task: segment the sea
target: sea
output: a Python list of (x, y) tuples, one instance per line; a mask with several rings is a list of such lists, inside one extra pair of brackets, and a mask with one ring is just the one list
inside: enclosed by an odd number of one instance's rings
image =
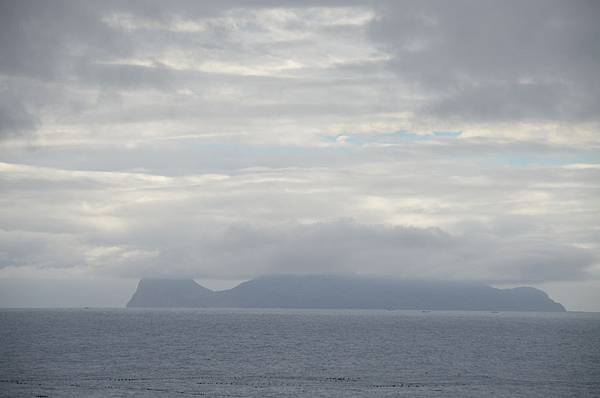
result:
[(0, 397), (7, 397), (431, 397), (600, 397), (600, 313), (540, 313), (326, 310), (196, 309), (0, 309)]

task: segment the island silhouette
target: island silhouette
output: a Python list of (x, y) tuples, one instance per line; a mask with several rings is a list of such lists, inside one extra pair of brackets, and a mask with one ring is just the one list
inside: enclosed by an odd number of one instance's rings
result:
[(126, 307), (165, 308), (277, 308), (338, 309), (436, 310), (483, 311), (548, 311), (557, 312), (566, 311), (563, 306), (549, 298), (545, 292), (531, 287), (523, 287), (500, 289), (482, 284), (466, 282), (403, 280), (367, 277), (321, 275), (269, 275), (246, 281), (231, 289), (219, 291), (214, 291), (200, 285), (191, 279), (141, 279)]

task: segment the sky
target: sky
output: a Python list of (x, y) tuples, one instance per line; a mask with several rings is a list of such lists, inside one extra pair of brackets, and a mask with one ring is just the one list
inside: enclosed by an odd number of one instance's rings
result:
[(0, 306), (122, 306), (142, 277), (193, 278), (219, 290), (262, 274), (353, 274), (412, 279), (468, 280), (499, 286), (537, 286), (571, 310), (600, 311), (600, 16), (600, 3), (596, 1), (265, 1), (56, 1), (0, 0)]

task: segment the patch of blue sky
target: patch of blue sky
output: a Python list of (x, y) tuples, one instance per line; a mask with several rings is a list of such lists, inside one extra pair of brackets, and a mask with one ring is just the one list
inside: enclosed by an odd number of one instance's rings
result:
[(455, 139), (461, 136), (462, 132), (460, 131), (435, 131), (430, 134), (417, 134), (409, 131), (401, 130), (401, 131), (378, 133), (370, 133), (356, 134), (352, 133), (348, 134), (343, 134), (336, 136), (323, 136), (322, 139), (328, 142), (337, 142), (342, 141), (347, 144), (358, 145), (363, 145), (371, 143), (390, 144), (402, 142), (423, 142), (442, 139)]
[(434, 131), (433, 134), (435, 137), (444, 138), (457, 138), (461, 136), (462, 135), (462, 131)]

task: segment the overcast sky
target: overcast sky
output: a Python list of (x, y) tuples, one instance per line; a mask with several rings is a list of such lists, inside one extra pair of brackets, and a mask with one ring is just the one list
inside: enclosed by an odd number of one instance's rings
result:
[(397, 277), (472, 280), (498, 285), (539, 285), (570, 309), (600, 310), (600, 2), (594, 1), (266, 1), (36, 1), (0, 0), (0, 291), (0, 305), (83, 305), (69, 287), (83, 280), (94, 305), (122, 305), (139, 277), (188, 277), (225, 284), (269, 273), (350, 273)]

